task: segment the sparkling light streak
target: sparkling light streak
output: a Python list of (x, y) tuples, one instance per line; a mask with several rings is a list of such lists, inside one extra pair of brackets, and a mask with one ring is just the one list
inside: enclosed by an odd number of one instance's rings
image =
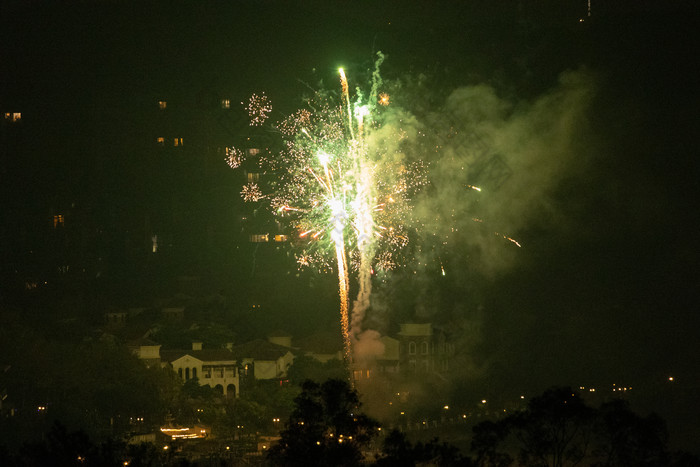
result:
[[(409, 243), (411, 198), (427, 181), (427, 166), (421, 162), (407, 162), (400, 148), (408, 133), (400, 124), (384, 125), (383, 116), (389, 102), (389, 94), (378, 92), (382, 84), (378, 69), (384, 57), (378, 53), (369, 93), (365, 95), (360, 89), (352, 96), (345, 70), (338, 69), (341, 91), (340, 101), (330, 92), (319, 91), (308, 99), (305, 108), (298, 110), (275, 125), (282, 139), (282, 150), (274, 154), (260, 154), (258, 162), (261, 173), (272, 174), (275, 182), (263, 185), (272, 192), (264, 194), (258, 184), (250, 183), (243, 187), (241, 194), (246, 201), (269, 200), (270, 208), (280, 223), (288, 225), (292, 243), (303, 248), (296, 256), (297, 266), (327, 272), (334, 269), (337, 275), (345, 359), (349, 366), (352, 361), (352, 345), (362, 328), (362, 320), (369, 305), (372, 273), (392, 270), (401, 264), (400, 253)], [(271, 110), (267, 97), (253, 95), (247, 107), (252, 126), (262, 124)], [(359, 290), (350, 321), (349, 296), (350, 288), (349, 267), (357, 273)], [(227, 163), (235, 169), (243, 162), (243, 154), (232, 148), (227, 151)], [(377, 133), (381, 134), (381, 138), (372, 138)]]

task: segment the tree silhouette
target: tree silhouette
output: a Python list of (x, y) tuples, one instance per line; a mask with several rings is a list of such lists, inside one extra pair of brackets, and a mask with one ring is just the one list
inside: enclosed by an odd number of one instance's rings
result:
[(605, 403), (600, 407), (596, 434), (597, 440), (595, 453), (599, 460), (594, 464), (601, 467), (616, 466), (652, 466), (668, 464), (668, 455), (666, 451), (668, 436), (664, 421), (654, 413), (644, 418), (631, 411), (626, 401), (618, 399)]
[(521, 444), (519, 455), (521, 463), (528, 465), (545, 465), (555, 467), (561, 467), (568, 464), (577, 464), (588, 454), (591, 432), (590, 428), (594, 418), (594, 410), (587, 406), (581, 397), (577, 393), (566, 387), (558, 387), (547, 390), (541, 395), (530, 400), (527, 409), (512, 416), (510, 422), (512, 432)]
[(530, 400), (526, 409), (496, 422), (486, 421), (474, 426), (471, 448), (476, 455), (476, 465), (486, 467), (506, 467), (512, 465), (515, 458), (520, 466), (557, 467), (581, 465), (596, 467), (622, 467), (681, 466), (700, 465), (700, 460), (688, 453), (670, 453), (667, 448), (668, 436), (664, 422), (655, 414), (643, 418), (631, 411), (627, 402), (622, 400), (615, 400), (605, 403), (598, 409), (588, 407), (578, 393), (567, 387), (555, 387)]
[(474, 465), (472, 460), (461, 455), (458, 448), (447, 443), (441, 442), (436, 438), (426, 443), (418, 442), (414, 444), (407, 440), (405, 435), (397, 430), (393, 430), (385, 437), (383, 449), (383, 456), (378, 459), (375, 465), (379, 467), (412, 467), (418, 465), (456, 466), (469, 467)]
[(332, 379), (320, 384), (309, 380), (302, 384), (302, 391), (295, 400), (295, 408), (282, 432), (280, 441), (269, 451), (268, 458), (273, 465), (296, 466), (351, 466), (360, 464), (362, 460), (362, 449), (368, 446), (377, 433), (378, 423), (374, 420), (359, 412), (360, 403), (357, 393), (343, 380)]

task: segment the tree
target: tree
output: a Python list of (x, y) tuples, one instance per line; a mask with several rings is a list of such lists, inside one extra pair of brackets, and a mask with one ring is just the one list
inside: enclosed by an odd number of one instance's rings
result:
[(376, 463), (377, 467), (411, 467), (419, 465), (460, 466), (469, 467), (474, 465), (471, 459), (463, 457), (459, 452), (459, 449), (447, 443), (441, 442), (436, 438), (426, 443), (419, 442), (414, 445), (406, 439), (406, 436), (398, 430), (392, 430), (387, 436), (384, 441), (383, 452), (383, 456), (378, 459)]
[(687, 453), (670, 453), (667, 448), (668, 436), (664, 422), (656, 415), (641, 417), (631, 411), (627, 402), (622, 400), (615, 400), (605, 403), (598, 409), (588, 407), (578, 393), (567, 387), (555, 387), (530, 400), (526, 409), (496, 422), (486, 421), (474, 426), (471, 448), (476, 455), (476, 465), (486, 467), (506, 467), (512, 465), (515, 454), (519, 459), (518, 465), (541, 467), (545, 466), (558, 467), (580, 465), (588, 465), (596, 467), (636, 467), (697, 465), (697, 458)]
[(352, 389), (346, 381), (334, 379), (320, 384), (309, 380), (302, 384), (302, 391), (295, 400), (295, 408), (282, 432), (280, 441), (270, 450), (268, 458), (274, 465), (297, 466), (348, 466), (359, 465), (362, 459), (362, 449), (368, 446), (377, 433), (378, 423), (374, 420), (359, 412), (360, 403), (357, 392)]
[(509, 453), (501, 451), (501, 443), (505, 440), (509, 433), (508, 421), (493, 422), (488, 420), (474, 426), (471, 446), (471, 450), (476, 453), (476, 465), (486, 467), (507, 467), (511, 465), (513, 460)]
[(317, 360), (312, 357), (303, 355), (295, 358), (293, 363), (288, 370), (288, 377), (291, 383), (299, 385), (308, 380), (312, 380), (318, 382), (322, 382), (328, 379), (345, 379), (349, 376), (347, 369), (343, 362), (337, 359), (331, 359), (324, 363)]
[(600, 408), (597, 422), (595, 455), (599, 458), (595, 465), (600, 467), (625, 466), (653, 466), (667, 464), (668, 455), (666, 449), (668, 434), (663, 420), (654, 413), (644, 418), (630, 411), (628, 402), (618, 399), (603, 404)]
[(546, 391), (541, 395), (530, 400), (527, 409), (510, 417), (511, 431), (520, 442), (519, 458), (525, 465), (545, 465), (555, 467), (578, 463), (587, 455), (590, 442), (590, 427), (594, 418), (594, 411), (588, 407), (578, 393), (567, 387), (555, 387)]

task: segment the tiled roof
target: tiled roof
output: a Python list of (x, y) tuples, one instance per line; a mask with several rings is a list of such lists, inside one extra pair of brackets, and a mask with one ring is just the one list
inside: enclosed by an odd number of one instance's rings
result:
[(238, 359), (251, 358), (257, 360), (276, 360), (292, 350), (290, 348), (275, 344), (263, 339), (258, 339), (256, 340), (233, 347), (233, 353)]
[(172, 362), (186, 355), (189, 355), (205, 363), (209, 362), (236, 361), (234, 354), (230, 351), (226, 349), (203, 349), (201, 350), (161, 350), (160, 354), (163, 361)]
[(128, 344), (132, 347), (151, 346), (155, 346), (160, 345), (156, 342), (155, 342), (147, 337), (141, 337), (132, 341)]

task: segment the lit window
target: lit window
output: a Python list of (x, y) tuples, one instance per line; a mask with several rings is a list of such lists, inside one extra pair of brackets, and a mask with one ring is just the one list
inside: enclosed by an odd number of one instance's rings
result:
[(183, 146), (183, 138), (174, 138), (174, 146), (176, 147)]
[(274, 240), (276, 242), (286, 242), (287, 240), (287, 236), (285, 235), (277, 234), (279, 235), (275, 235)]
[(158, 137), (157, 139), (157, 143), (162, 146), (164, 145), (164, 137)]
[(21, 113), (13, 113), (12, 116), (12, 121), (15, 122), (21, 120)]
[(64, 216), (59, 214), (60, 215), (55, 215), (53, 218), (53, 222), (54, 228), (57, 228), (59, 226), (64, 226)]
[(267, 234), (252, 234), (254, 235), (250, 235), (250, 242), (257, 243), (268, 242), (269, 240), (269, 235)]
[(167, 107), (167, 102), (165, 101), (159, 101), (158, 103), (160, 111), (161, 110), (165, 110)]
[(12, 114), (9, 112), (7, 112), (4, 114), (4, 118), (9, 120), (10, 119)]
[(257, 183), (260, 179), (260, 174), (258, 173), (249, 173), (251, 172), (247, 173), (247, 179), (248, 183)]
[(228, 99), (222, 99), (221, 102), (221, 108), (224, 109), (229, 109), (230, 107), (230, 100)]

